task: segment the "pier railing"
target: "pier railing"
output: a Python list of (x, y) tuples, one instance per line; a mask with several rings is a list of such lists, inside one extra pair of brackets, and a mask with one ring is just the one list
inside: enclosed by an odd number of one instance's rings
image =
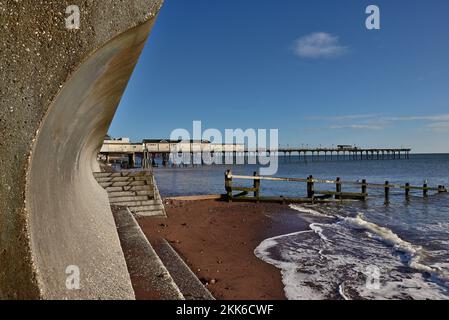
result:
[[(254, 201), (300, 203), (307, 203), (330, 202), (349, 200), (358, 200), (365, 201), (368, 197), (368, 189), (383, 189), (385, 203), (389, 202), (391, 190), (395, 189), (404, 191), (404, 196), (409, 201), (411, 197), (411, 191), (421, 191), (424, 198), (429, 197), (429, 192), (433, 191), (439, 194), (448, 192), (445, 186), (431, 187), (426, 183), (421, 186), (413, 186), (408, 183), (404, 184), (392, 184), (388, 181), (382, 184), (376, 183), (368, 183), (365, 179), (358, 181), (344, 181), (339, 178), (333, 180), (317, 179), (312, 176), (305, 178), (286, 178), (280, 177), (260, 176), (255, 172), (253, 176), (237, 175), (232, 174), (231, 169), (225, 172), (225, 181), (226, 197), (228, 201)], [(265, 197), (261, 196), (261, 181), (289, 182), (306, 183), (307, 189), (305, 197), (288, 198), (283, 196), (277, 197)], [(236, 185), (234, 184), (235, 180), (252, 180), (253, 184), (249, 187)], [(316, 188), (316, 184), (327, 185), (335, 185), (335, 190), (320, 190)], [(343, 191), (343, 185), (361, 188), (359, 192), (347, 192)], [(237, 194), (233, 193), (236, 191), (240, 192)], [(252, 193), (252, 196), (248, 195)]]

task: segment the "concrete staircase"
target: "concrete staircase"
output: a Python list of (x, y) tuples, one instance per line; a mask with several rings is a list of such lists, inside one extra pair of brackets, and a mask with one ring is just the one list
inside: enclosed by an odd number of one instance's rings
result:
[(111, 206), (121, 244), (125, 257), (131, 280), (137, 299), (142, 300), (215, 300), (212, 295), (168, 242), (164, 239), (156, 237), (150, 242), (143, 232), (137, 221), (128, 208), (121, 206), (115, 206)]
[(98, 182), (108, 193), (111, 205), (128, 207), (133, 214), (138, 217), (166, 217), (166, 213), (158, 190), (155, 182), (154, 175), (149, 171), (123, 171), (114, 173), (100, 172), (94, 173), (94, 176)]
[(133, 288), (137, 299), (148, 300), (214, 300), (213, 296), (190, 269), (182, 259), (165, 239), (155, 238), (153, 246), (144, 234), (137, 221), (136, 217), (167, 217), (153, 174), (148, 171), (123, 171), (114, 173), (100, 172), (94, 173), (97, 182), (108, 192), (111, 208)]

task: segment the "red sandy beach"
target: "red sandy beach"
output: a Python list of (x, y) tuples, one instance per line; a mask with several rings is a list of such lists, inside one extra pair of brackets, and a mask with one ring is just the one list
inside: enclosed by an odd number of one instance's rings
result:
[(207, 284), (208, 288), (216, 299), (224, 300), (239, 299), (263, 300), (268, 299), (280, 300), (285, 298), (281, 275), (278, 269), (258, 259), (254, 254), (254, 249), (264, 240), (271, 237), (301, 230), (307, 228), (308, 224), (296, 217), (290, 225), (284, 221), (295, 212), (285, 205), (275, 204), (230, 203), (217, 201), (193, 201), (189, 202), (169, 201), (166, 205), (168, 219), (154, 218), (140, 218), (139, 223), (151, 243), (159, 237), (163, 237), (168, 240), (202, 282)]

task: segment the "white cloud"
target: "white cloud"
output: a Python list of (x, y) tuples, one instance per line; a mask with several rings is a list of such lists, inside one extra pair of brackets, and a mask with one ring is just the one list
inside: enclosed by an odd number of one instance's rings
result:
[(434, 131), (439, 132), (444, 132), (449, 131), (449, 122), (437, 122), (430, 124), (426, 127)]
[(363, 130), (380, 130), (384, 129), (384, 127), (379, 125), (368, 125), (356, 124), (353, 124), (349, 125), (342, 125), (330, 126), (330, 129), (344, 129)]
[(382, 130), (402, 122), (424, 122), (425, 124), (420, 128), (430, 130), (434, 132), (449, 132), (449, 114), (420, 115), (404, 116), (394, 116), (386, 117), (379, 114), (355, 114), (353, 115), (331, 116), (310, 116), (305, 118), (308, 120), (325, 121), (331, 123), (326, 129), (337, 130), (343, 129), (356, 130)]
[(418, 116), (409, 116), (397, 117), (393, 117), (385, 118), (385, 120), (390, 121), (441, 121), (449, 121), (449, 114), (442, 114), (440, 115)]
[(338, 121), (353, 120), (368, 119), (375, 118), (379, 117), (379, 114), (355, 114), (353, 115), (330, 116), (314, 116), (306, 117), (307, 120), (313, 120), (332, 121)]
[(348, 48), (340, 44), (338, 36), (323, 32), (317, 32), (305, 36), (300, 38), (295, 41), (295, 52), (299, 57), (306, 58), (330, 58), (340, 56), (347, 52)]

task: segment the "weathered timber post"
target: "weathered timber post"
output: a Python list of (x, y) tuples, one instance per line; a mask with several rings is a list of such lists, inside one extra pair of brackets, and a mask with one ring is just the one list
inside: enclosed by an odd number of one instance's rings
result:
[(389, 196), (390, 192), (389, 181), (386, 181), (385, 184), (385, 203), (388, 204), (389, 202)]
[(309, 199), (313, 199), (314, 197), (314, 184), (313, 177), (314, 176), (310, 175), (307, 180), (307, 196)]
[(337, 194), (335, 195), (335, 199), (342, 199), (341, 195), (340, 195), (342, 191), (341, 178), (339, 177), (337, 177), (336, 182), (336, 190)]
[(429, 184), (425, 183), (423, 185), (423, 197), (426, 197), (424, 198), (428, 197), (428, 185)]
[(367, 196), (367, 183), (366, 179), (363, 179), (362, 182), (362, 190), (363, 200), (366, 200)]
[(232, 202), (232, 172), (231, 170), (227, 170), (225, 174), (225, 187), (227, 194), (227, 198), (228, 202)]
[[(258, 200), (260, 197), (260, 190), (261, 180), (259, 179), (254, 179), (254, 185), (253, 185), (255, 189), (254, 194), (254, 198), (255, 196)], [(254, 176), (257, 177), (258, 177), (258, 173), (256, 172), (254, 172)]]
[(407, 201), (410, 200), (410, 183), (406, 183), (405, 188), (405, 196)]

